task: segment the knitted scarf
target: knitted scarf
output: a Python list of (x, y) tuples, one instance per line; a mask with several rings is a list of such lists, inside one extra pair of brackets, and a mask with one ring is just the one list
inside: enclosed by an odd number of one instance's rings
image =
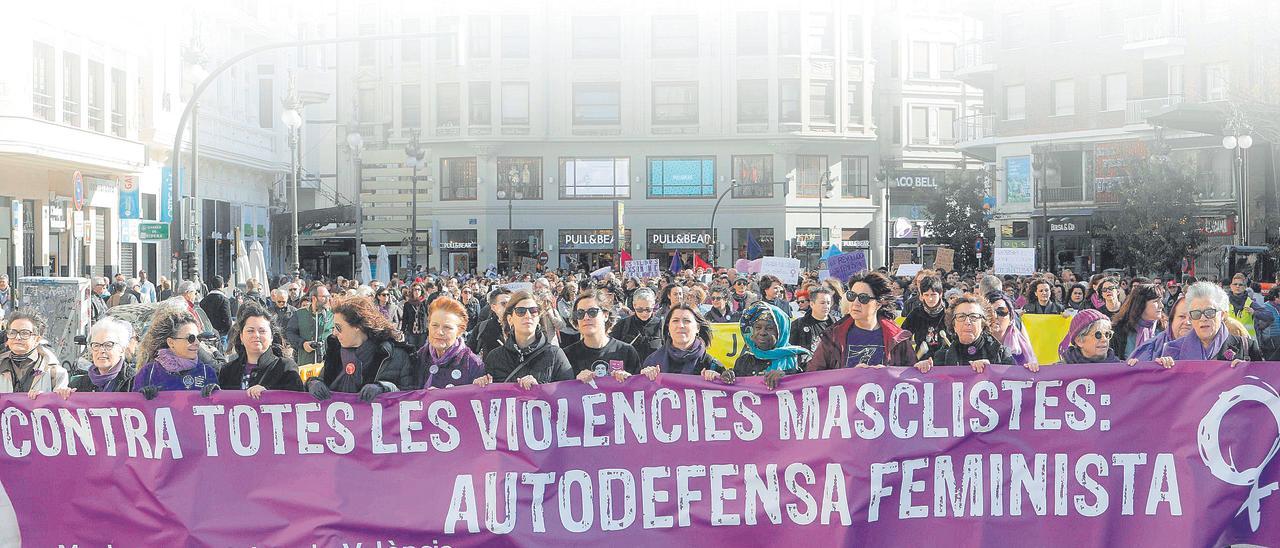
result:
[(162, 367), (166, 371), (172, 374), (184, 372), (195, 368), (197, 361), (194, 359), (188, 359), (179, 357), (170, 350), (166, 348), (159, 351), (156, 356), (156, 360)]

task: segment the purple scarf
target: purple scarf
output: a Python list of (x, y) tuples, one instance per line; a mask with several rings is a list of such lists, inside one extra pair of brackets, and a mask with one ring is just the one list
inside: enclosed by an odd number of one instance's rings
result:
[(179, 357), (170, 350), (166, 348), (159, 351), (156, 356), (156, 360), (162, 367), (166, 371), (172, 374), (176, 374), (193, 369), (196, 365), (196, 360), (192, 359), (187, 359)]
[(425, 389), (433, 386), (434, 375), (440, 370), (440, 364), (445, 364), (449, 363), (462, 352), (464, 346), (460, 337), (451, 348), (447, 349), (443, 354), (438, 354), (433, 346), (428, 342), (424, 344), (428, 352), (430, 363), (428, 370), (428, 375), (422, 388)]
[(95, 366), (90, 366), (88, 370), (88, 375), (93, 385), (100, 391), (104, 391), (109, 383), (118, 377), (123, 368), (124, 359), (120, 359), (107, 373), (99, 373), (99, 369)]
[(1228, 336), (1226, 325), (1222, 324), (1207, 349), (1206, 349), (1193, 329), (1181, 338), (1169, 343), (1163, 353), (1178, 360), (1214, 360), (1227, 340)]
[(1089, 298), (1094, 307), (1099, 310), (1104, 311), (1106, 310), (1105, 306), (1105, 302), (1099, 295), (1099, 293), (1095, 293)]
[(676, 349), (669, 341), (658, 351), (662, 353), (661, 363), (665, 364), (668, 372), (687, 374), (698, 374), (699, 372), (694, 369), (706, 353), (706, 347), (702, 339), (695, 337), (692, 346), (687, 350)]
[(1134, 349), (1141, 346), (1156, 335), (1155, 320), (1140, 320), (1135, 330), (1135, 336)]

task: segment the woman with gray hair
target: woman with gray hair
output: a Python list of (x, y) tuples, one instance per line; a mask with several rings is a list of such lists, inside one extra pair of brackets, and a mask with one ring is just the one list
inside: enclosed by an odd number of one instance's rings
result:
[(612, 338), (620, 340), (634, 347), (638, 353), (642, 362), (651, 354), (655, 352), (663, 346), (661, 333), (663, 321), (655, 308), (656, 296), (655, 292), (648, 288), (638, 288), (632, 296), (632, 310), (633, 314), (617, 322), (608, 335)]
[(1230, 308), (1229, 298), (1222, 288), (1210, 282), (1197, 282), (1187, 289), (1188, 314), (1192, 325), (1192, 331), (1166, 345), (1159, 361), (1166, 367), (1172, 366), (1174, 360), (1202, 360), (1227, 361), (1234, 367), (1243, 362), (1264, 360), (1258, 342), (1250, 337), (1230, 333), (1224, 321)]
[(75, 375), (67, 387), (55, 389), (54, 392), (66, 399), (74, 392), (132, 392), (135, 368), (125, 360), (133, 337), (133, 328), (128, 322), (109, 316), (92, 325), (89, 336), (89, 346), (92, 363), (88, 371)]

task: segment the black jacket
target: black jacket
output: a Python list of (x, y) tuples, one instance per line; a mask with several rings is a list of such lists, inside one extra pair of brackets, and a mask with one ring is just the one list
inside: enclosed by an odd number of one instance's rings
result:
[(637, 316), (633, 315), (619, 321), (610, 332), (610, 337), (629, 344), (635, 348), (642, 363), (651, 354), (662, 347), (661, 329), (664, 319), (656, 313), (650, 317), (648, 322), (641, 321)]
[(103, 390), (99, 390), (93, 383), (87, 371), (79, 371), (70, 378), (68, 386), (78, 392), (129, 392), (133, 391), (133, 379), (136, 372), (135, 368), (126, 363), (116, 378), (107, 384)]
[(407, 335), (412, 334), (426, 333), (427, 311), (427, 306), (426, 301), (406, 301), (402, 307), (401, 314), (400, 328), (402, 332)]
[(499, 347), (503, 344), (504, 334), (502, 328), (499, 323), (497, 316), (492, 316), (481, 322), (478, 327), (470, 332), (466, 344), (474, 353), (482, 357), (492, 350)]
[(1037, 301), (1033, 299), (1024, 307), (1023, 312), (1029, 314), (1060, 314), (1065, 310), (1062, 304), (1050, 300), (1049, 304), (1045, 306), (1040, 305)]
[[(756, 376), (763, 375), (767, 369), (771, 364), (770, 360), (761, 359), (749, 352), (745, 352), (735, 360), (733, 370), (736, 376)], [(803, 372), (803, 365), (798, 368), (784, 371), (784, 374), (788, 375)]]
[(715, 307), (710, 308), (705, 316), (708, 322), (713, 323), (733, 323), (738, 321), (735, 315), (727, 305), (723, 313)]
[(220, 291), (214, 291), (206, 295), (200, 302), (200, 306), (208, 317), (211, 325), (209, 327), (221, 335), (225, 335), (230, 331), (233, 320), (232, 321), (231, 303), (229, 298)]
[(915, 308), (906, 315), (901, 328), (912, 332), (917, 353), (917, 358), (921, 360), (933, 357), (952, 340), (945, 326), (945, 307), (935, 315), (930, 315), (922, 303), (917, 302)]
[(486, 373), (493, 376), (493, 382), (513, 382), (527, 375), (531, 375), (541, 384), (574, 379), (575, 375), (573, 368), (560, 347), (549, 344), (544, 334), (539, 331), (533, 344), (524, 349), (517, 348), (513, 337), (509, 339), (501, 346), (486, 354), (483, 359)]
[(959, 342), (958, 338), (953, 334), (949, 335), (954, 342), (935, 353), (933, 357), (935, 366), (968, 366), (972, 361), (981, 360), (986, 360), (993, 364), (1000, 364), (1009, 365), (1014, 363), (1013, 357), (1010, 351), (1006, 348), (989, 333), (984, 333), (972, 344), (966, 345)]
[(218, 373), (218, 383), (221, 388), (230, 390), (245, 389), (257, 385), (261, 385), (269, 390), (304, 391), (304, 386), (298, 371), (298, 367), (294, 361), (278, 355), (277, 350), (269, 349), (260, 358), (258, 363), (247, 380), (243, 379), (247, 359), (234, 354), (230, 360)]
[[(406, 344), (394, 341), (383, 341), (376, 346), (372, 363), (367, 365), (362, 372), (361, 386), (378, 383), (379, 378), (400, 376), (404, 370), (412, 367), (410, 356), (414, 350)], [(326, 352), (320, 379), (332, 388), (334, 382), (342, 372), (341, 348), (336, 336), (331, 335), (326, 341)], [(396, 390), (396, 386), (387, 387), (388, 391)]]
[[(827, 321), (818, 320), (807, 312), (801, 317), (792, 322), (788, 340), (790, 344), (808, 349), (812, 352), (816, 350), (818, 343), (829, 328), (836, 323), (835, 318), (829, 315)], [(805, 365), (812, 355), (802, 355), (797, 355), (797, 360), (802, 371)]]

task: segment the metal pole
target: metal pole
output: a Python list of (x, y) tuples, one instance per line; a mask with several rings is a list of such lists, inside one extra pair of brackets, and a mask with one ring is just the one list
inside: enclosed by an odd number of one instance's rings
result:
[[(418, 196), (418, 161), (415, 160), (413, 164), (412, 183), (411, 218), (411, 253), (410, 264), (411, 270), (416, 276), (417, 270), (418, 235), (417, 226)], [(414, 144), (415, 150), (417, 147), (416, 136), (415, 134)]]
[(362, 170), (362, 162), (359, 150), (353, 151), (353, 158), (355, 163), (356, 187), (356, 198), (355, 202), (356, 216), (355, 250), (358, 257), (357, 265), (354, 267), (358, 270), (367, 256), (361, 251), (363, 243), (362, 235), (363, 231), (362, 194), (363, 187)]
[(513, 192), (509, 191), (507, 196), (508, 208), (508, 257), (509, 263), (508, 267), (510, 272), (515, 272), (515, 260), (513, 222)]
[(292, 181), (291, 187), (292, 245), (292, 268), (295, 279), (300, 279), (300, 235), (298, 215), (299, 205), (298, 197), (299, 187), (297, 164), (297, 157), (298, 141), (297, 134), (298, 130), (290, 129), (290, 170)]

